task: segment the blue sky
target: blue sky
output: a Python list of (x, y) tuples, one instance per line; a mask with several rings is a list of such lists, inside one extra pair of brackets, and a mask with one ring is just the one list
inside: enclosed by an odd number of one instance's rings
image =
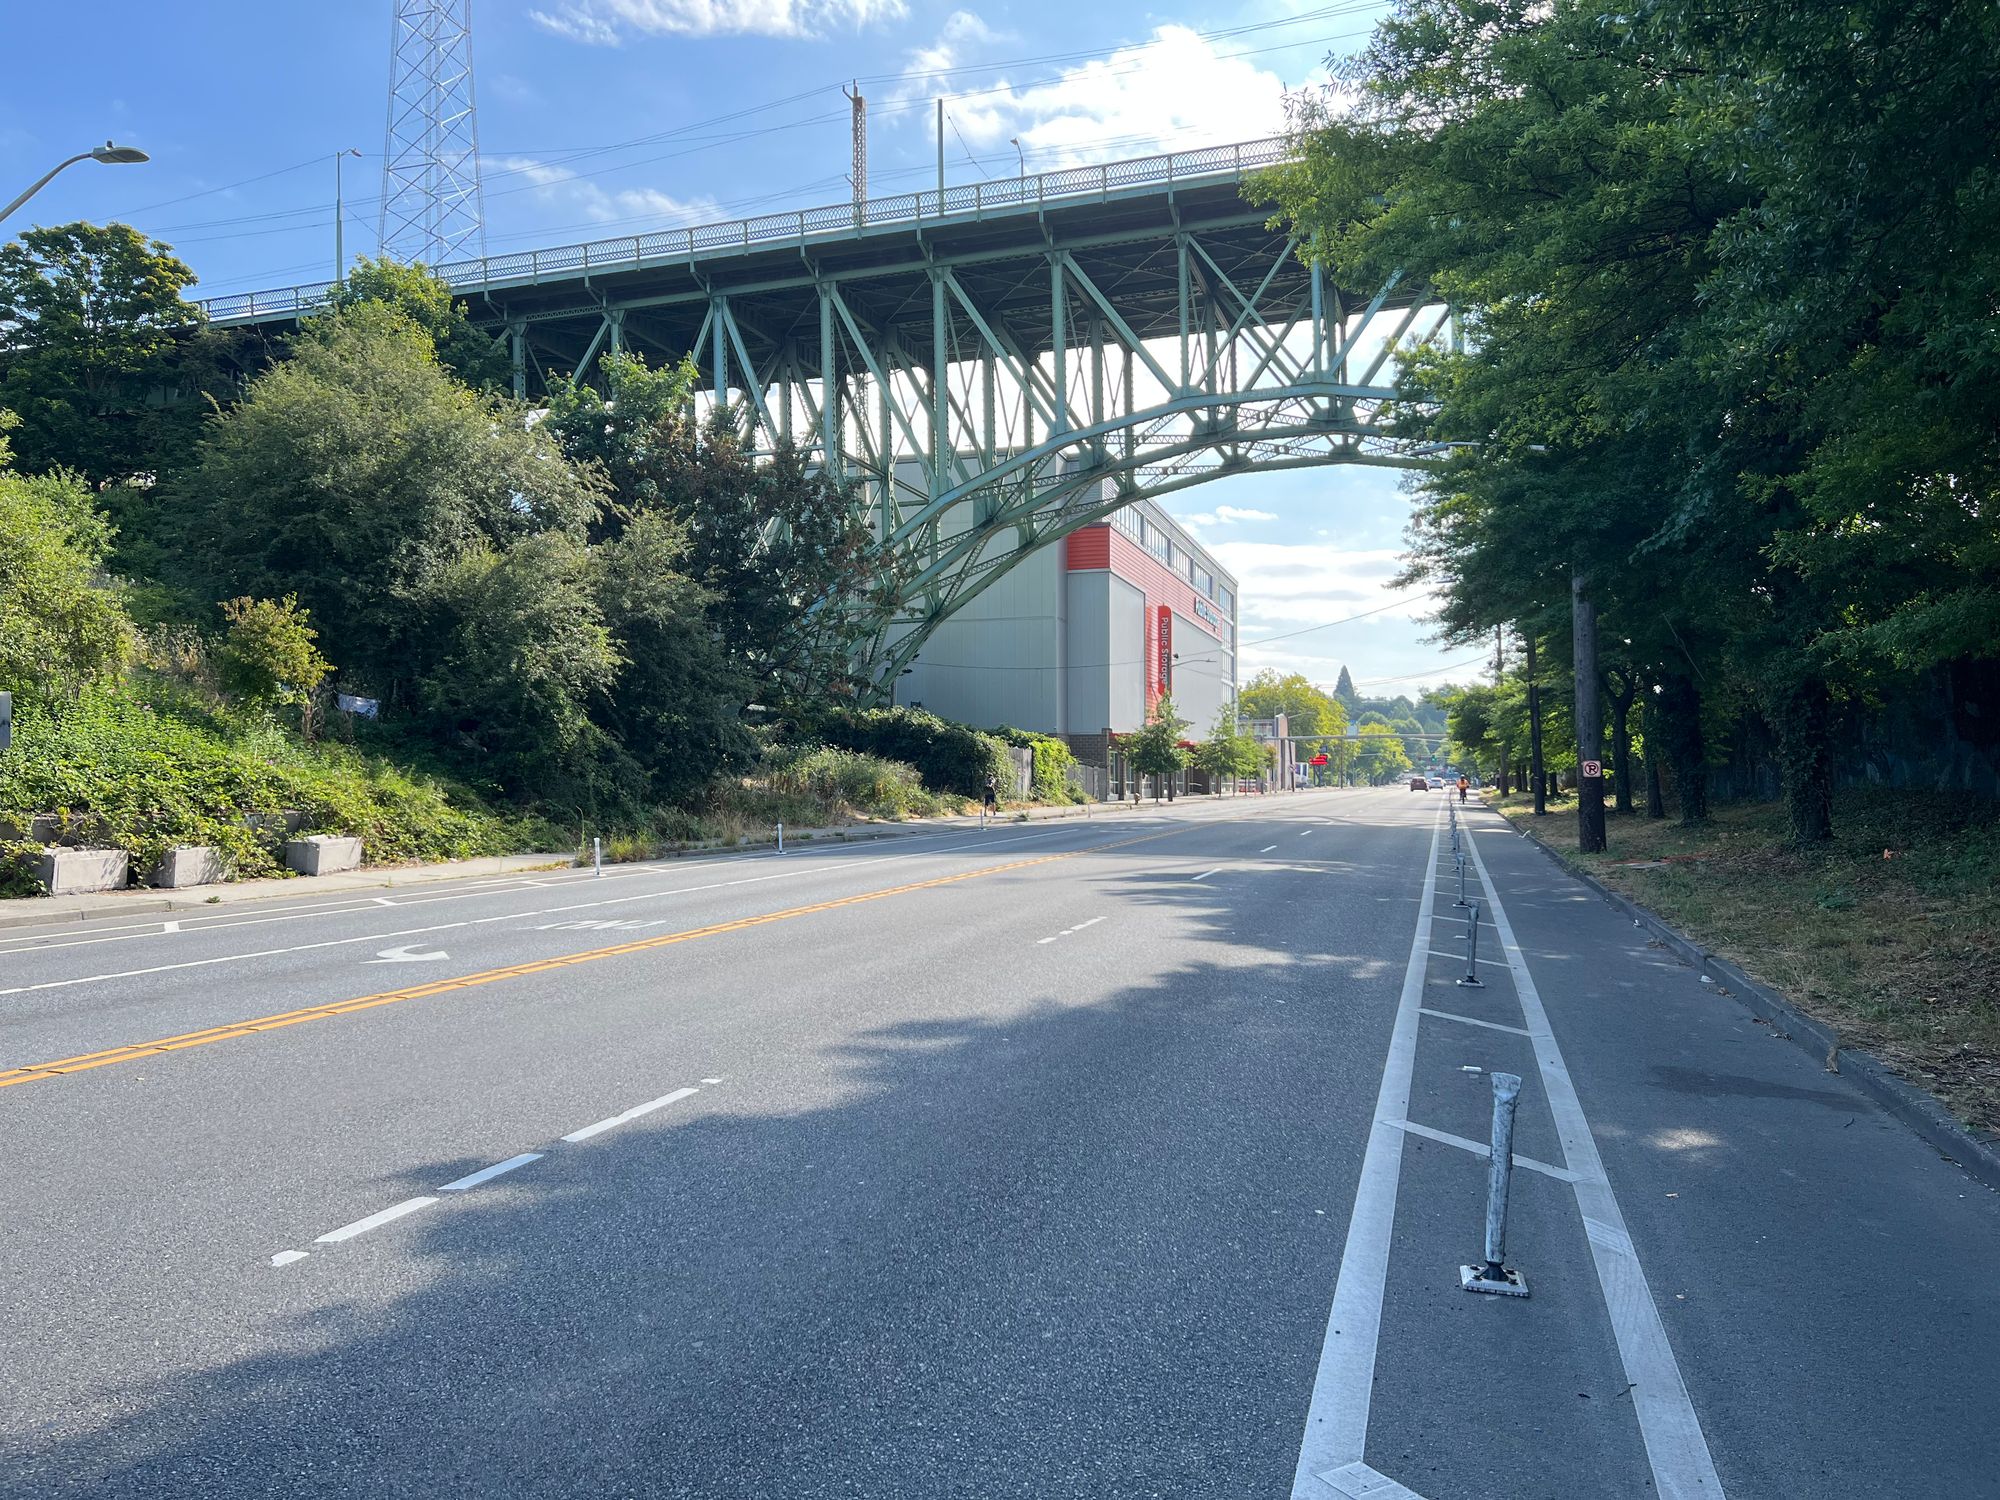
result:
[[(847, 82), (857, 80), (871, 107), (871, 186), (879, 193), (934, 183), (934, 98), (947, 98), (947, 171), (953, 183), (1015, 174), (1019, 136), (1029, 171), (1253, 138), (1280, 130), (1285, 92), (1323, 79), (1325, 57), (1357, 50), (1384, 6), (1359, 0), (1255, 0), (1162, 8), (1033, 0), (932, 4), (925, 0), (474, 0), (475, 59), (489, 249), (503, 251), (841, 200), (848, 192)], [(87, 33), (73, 11), (21, 6), (10, 19), (11, 87), (0, 100), (0, 184), (9, 196), (63, 157), (111, 137), (152, 153), (146, 166), (73, 166), (7, 226), (118, 218), (174, 245), (210, 295), (322, 280), (333, 272), (334, 153), (346, 147), (346, 246), (350, 255), (375, 249), (392, 0), (308, 4), (210, 0), (174, 5), (107, 0), (90, 8)], [(1395, 473), (1364, 468), (1234, 477), (1176, 497), (1173, 507), (1240, 577), (1247, 672), (1268, 664), (1331, 682), (1341, 664), (1387, 693), (1474, 673), (1425, 638), (1421, 599), (1350, 624), (1256, 646), (1248, 643), (1386, 605), (1408, 510)]]

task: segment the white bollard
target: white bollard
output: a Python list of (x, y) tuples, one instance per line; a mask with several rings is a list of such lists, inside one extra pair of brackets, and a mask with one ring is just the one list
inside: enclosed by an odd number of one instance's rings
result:
[(1486, 1211), (1483, 1265), (1461, 1265), (1461, 1285), (1467, 1291), (1523, 1297), (1530, 1295), (1522, 1274), (1504, 1265), (1504, 1242), (1511, 1177), (1512, 1141), (1515, 1113), (1522, 1081), (1518, 1075), (1496, 1072), (1492, 1074), (1493, 1098), (1488, 1198)]
[(1476, 972), (1477, 956), (1477, 935), (1479, 908), (1477, 903), (1471, 903), (1468, 908), (1466, 937), (1467, 947), (1467, 973), (1455, 982), (1459, 987), (1484, 987)]
[(784, 825), (780, 820), (776, 825), (776, 852), (780, 854), (784, 853)]
[(1466, 909), (1470, 904), (1466, 899), (1466, 865), (1464, 854), (1455, 854), (1459, 884), (1458, 898), (1453, 904), (1455, 908)]
[(592, 839), (594, 878), (601, 878), (603, 873), (602, 864), (601, 838), (594, 835)]

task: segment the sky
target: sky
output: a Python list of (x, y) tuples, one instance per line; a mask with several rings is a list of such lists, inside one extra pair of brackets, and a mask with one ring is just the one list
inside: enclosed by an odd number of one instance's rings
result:
[[(1144, 6), (1055, 0), (975, 0), (967, 6), (921, 0), (472, 0), (477, 106), (488, 249), (495, 253), (841, 201), (849, 194), (848, 85), (870, 101), (870, 188), (878, 194), (935, 185), (935, 98), (946, 98), (948, 180), (957, 183), (1264, 137), (1282, 131), (1287, 93), (1324, 83), (1328, 59), (1357, 51), (1386, 7), (1375, 0), (1253, 0)], [(335, 155), (345, 149), (341, 214), (348, 256), (376, 248), (393, 1), (99, 0), (82, 37), (73, 10), (22, 5), (10, 17), (10, 87), (0, 99), (0, 196), (10, 197), (62, 158), (109, 138), (150, 152), (146, 165), (79, 164), (57, 177), (6, 228), (84, 219), (127, 222), (175, 247), (208, 296), (323, 280), (334, 272)], [(1388, 695), (1475, 676), (1478, 662), (1429, 640), (1426, 597), (1392, 588), (1410, 508), (1394, 470), (1339, 467), (1229, 477), (1170, 498), (1172, 509), (1240, 580), (1243, 677), (1269, 666), (1331, 685), (1344, 663), (1364, 693)]]

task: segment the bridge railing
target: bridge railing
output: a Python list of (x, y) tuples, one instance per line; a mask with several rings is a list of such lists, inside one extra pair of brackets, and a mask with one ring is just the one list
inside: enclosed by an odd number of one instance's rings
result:
[[(942, 196), (934, 189), (718, 223), (446, 263), (432, 269), (455, 291), (470, 292), (502, 284), (532, 283), (546, 277), (637, 268), (648, 264), (732, 252), (766, 244), (861, 232), (868, 228), (980, 215), (987, 211), (1079, 199), (1131, 188), (1240, 174), (1279, 162), (1285, 155), (1284, 138), (1266, 139), (946, 188)], [(318, 282), (208, 299), (199, 303), (211, 321), (232, 321), (309, 312), (326, 304), (338, 284)]]

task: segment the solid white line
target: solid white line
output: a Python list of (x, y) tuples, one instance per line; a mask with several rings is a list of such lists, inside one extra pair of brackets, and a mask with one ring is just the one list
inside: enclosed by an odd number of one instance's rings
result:
[(1572, 1188), (1588, 1234), (1593, 1259), (1660, 1500), (1721, 1500), (1724, 1491), (1663, 1324), (1535, 984), (1474, 839), (1467, 843), (1512, 973), (1546, 1095), (1569, 1166), (1578, 1174)]
[[(1440, 1143), (1449, 1145), (1490, 1160), (1491, 1154), (1490, 1145), (1451, 1133), (1404, 1120), (1390, 1122), (1405, 1132), (1418, 1135)], [(1568, 1169), (1539, 1161), (1516, 1153), (1512, 1159), (1515, 1165), (1566, 1182), (1577, 1181), (1577, 1174)]]
[[(1491, 1029), (1527, 1038), (1531, 1034), (1524, 1029), (1453, 1013), (1425, 1008), (1420, 1012), (1425, 1015), (1473, 1026)], [(1434, 956), (1452, 956), (1439, 954)]]
[(435, 1196), (421, 1196), (404, 1201), (318, 1237), (314, 1243), (337, 1243), (353, 1238), (439, 1201)]
[(541, 1158), (542, 1153), (523, 1153), (509, 1159), (490, 1166), (446, 1184), (439, 1191), (465, 1191)]
[(269, 1265), (273, 1267), (279, 1267), (290, 1264), (308, 1257), (308, 1252), (293, 1250), (286, 1250), (275, 1254), (270, 1257)]
[(699, 1092), (697, 1088), (685, 1087), (627, 1110), (619, 1114), (594, 1123), (562, 1137), (565, 1142), (579, 1143), (653, 1111)]
[(1407, 1119), (1437, 877), (1441, 816), (1435, 812), (1424, 884), (1403, 983), (1326, 1328), (1291, 1491), (1293, 1500), (1325, 1500), (1334, 1481), (1322, 1477), (1363, 1460), (1405, 1133), (1391, 1122)]

